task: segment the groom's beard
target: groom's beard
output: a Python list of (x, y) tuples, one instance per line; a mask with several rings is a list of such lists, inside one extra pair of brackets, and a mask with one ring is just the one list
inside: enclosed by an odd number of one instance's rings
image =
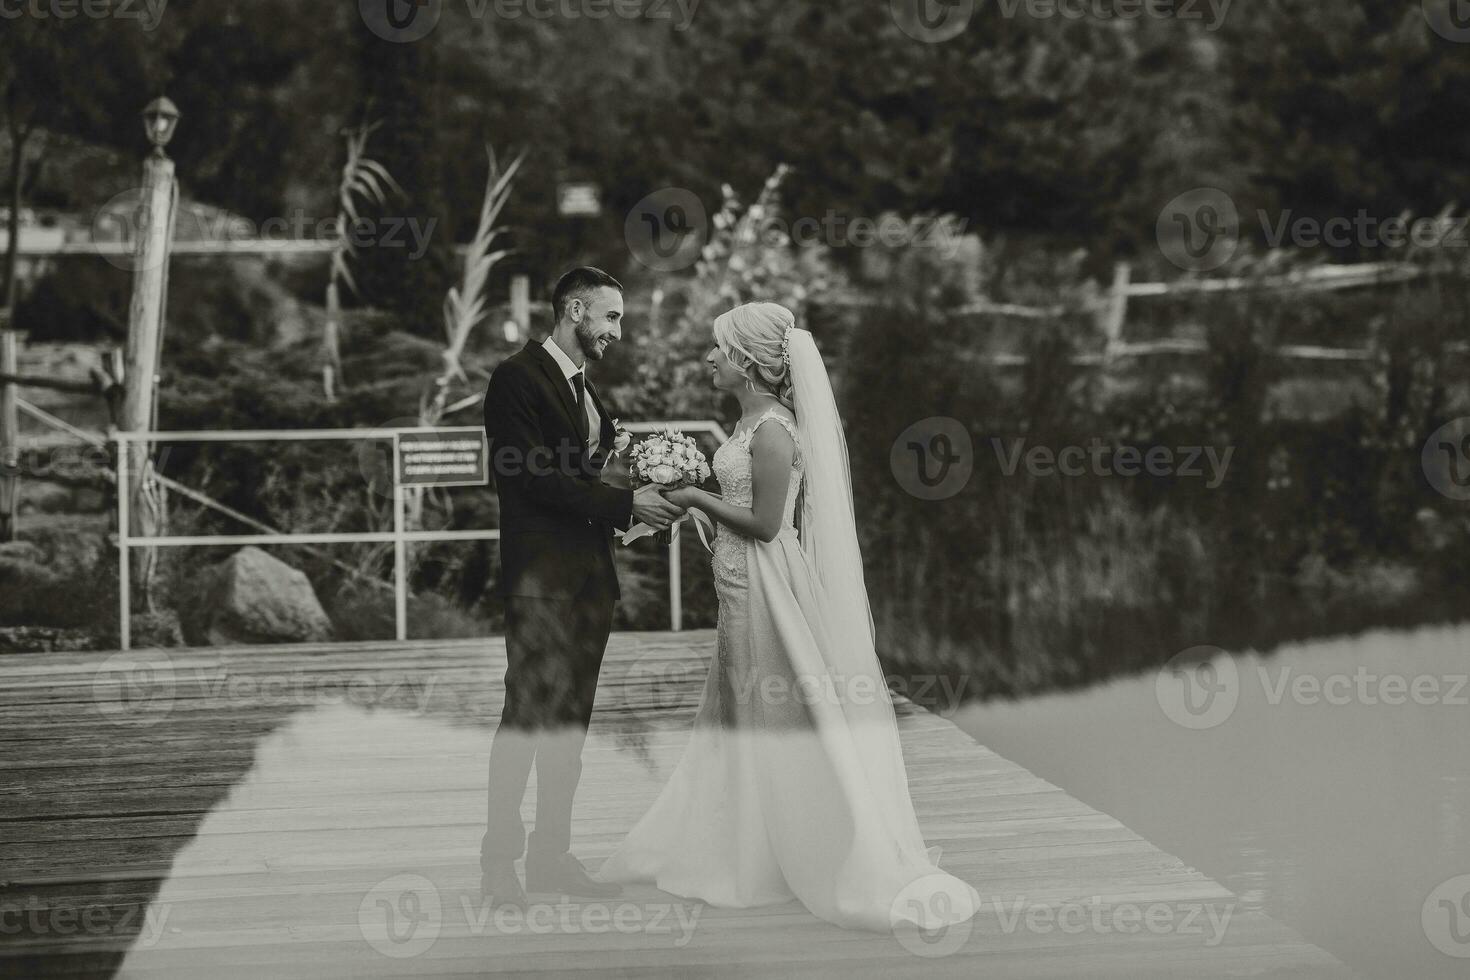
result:
[(575, 334), (580, 348), (586, 360), (599, 361), (605, 357), (605, 349), (601, 341), (586, 324), (578, 326)]

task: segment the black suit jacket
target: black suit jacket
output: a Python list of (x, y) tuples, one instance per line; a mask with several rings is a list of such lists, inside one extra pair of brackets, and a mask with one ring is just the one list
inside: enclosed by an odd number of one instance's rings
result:
[[(535, 341), (501, 363), (492, 374), (484, 401), (485, 425), (500, 508), (502, 574), (497, 589), (501, 595), (571, 598), (592, 584), (616, 598), (620, 595), (611, 551), (614, 528), (625, 529), (631, 524), (633, 491), (605, 485), (600, 478), (608, 457), (603, 448), (589, 455), (578, 424), (573, 389), (550, 354)], [(589, 380), (586, 391), (601, 416), (600, 446), (610, 449), (616, 437), (612, 421)]]

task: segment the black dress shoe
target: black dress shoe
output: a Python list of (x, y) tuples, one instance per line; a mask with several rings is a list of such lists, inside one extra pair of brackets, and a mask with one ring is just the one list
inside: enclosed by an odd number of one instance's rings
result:
[(527, 888), (534, 893), (547, 893), (595, 899), (610, 898), (620, 895), (623, 890), (620, 885), (610, 882), (599, 882), (590, 878), (578, 860), (568, 852), (556, 856), (539, 858), (527, 857)]
[(492, 908), (511, 907), (524, 911), (527, 905), (526, 894), (512, 864), (507, 863), (494, 866), (482, 874), (481, 890), (483, 898), (491, 904)]

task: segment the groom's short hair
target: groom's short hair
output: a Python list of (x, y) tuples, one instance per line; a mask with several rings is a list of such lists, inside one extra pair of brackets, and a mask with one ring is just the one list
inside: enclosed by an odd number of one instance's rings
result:
[(569, 302), (575, 298), (581, 298), (585, 301), (590, 293), (604, 287), (614, 289), (621, 293), (625, 290), (621, 283), (609, 274), (595, 267), (578, 267), (564, 274), (558, 282), (553, 292), (553, 315), (555, 324), (560, 324), (566, 313)]

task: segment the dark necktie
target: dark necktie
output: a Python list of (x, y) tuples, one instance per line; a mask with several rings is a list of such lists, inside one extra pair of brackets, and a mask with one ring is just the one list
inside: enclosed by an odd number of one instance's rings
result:
[(577, 429), (585, 445), (590, 438), (589, 423), (586, 408), (586, 396), (585, 377), (583, 373), (579, 372), (572, 376), (571, 380), (577, 394)]

